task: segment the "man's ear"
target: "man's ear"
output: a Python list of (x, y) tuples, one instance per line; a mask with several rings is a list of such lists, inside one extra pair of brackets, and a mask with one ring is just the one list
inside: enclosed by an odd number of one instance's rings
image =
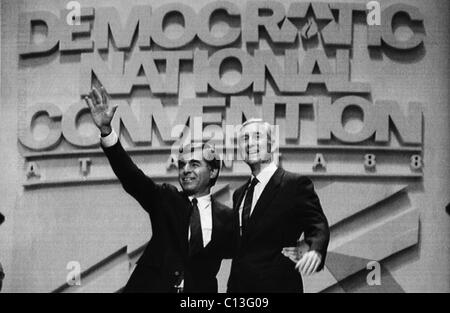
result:
[(276, 143), (275, 140), (271, 139), (270, 138), (270, 142), (268, 144), (270, 147), (270, 153), (272, 154), (276, 152), (278, 148)]
[(210, 179), (215, 179), (218, 175), (219, 170), (217, 168), (213, 169), (211, 167), (210, 174)]

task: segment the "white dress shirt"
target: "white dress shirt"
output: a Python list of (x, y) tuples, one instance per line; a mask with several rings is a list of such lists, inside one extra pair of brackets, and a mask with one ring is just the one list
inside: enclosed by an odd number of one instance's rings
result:
[[(251, 215), (256, 205), (256, 204), (265, 188), (268, 183), (276, 171), (277, 167), (275, 163), (271, 162), (268, 166), (261, 171), (256, 177), (258, 181), (254, 188), (254, 191), (252, 200), (252, 204), (250, 213), (250, 217)], [(244, 202), (246, 195), (247, 194), (245, 194), (240, 205), (239, 214), (240, 226), (242, 226), (242, 213)], [(251, 179), (252, 179), (256, 178), (252, 175)]]
[[(212, 215), (211, 194), (209, 194), (204, 196), (197, 198), (198, 203), (197, 204), (199, 210), (203, 241), (204, 248), (211, 241), (212, 229)], [(101, 142), (102, 146), (106, 148), (110, 147), (114, 145), (118, 142), (118, 137), (115, 131), (113, 129), (110, 134), (104, 137), (101, 137)], [(190, 240), (190, 229), (189, 227), (188, 238)], [(192, 196), (188, 198), (192, 202), (193, 197)]]
[(118, 142), (118, 136), (114, 130), (114, 128), (109, 135), (100, 138), (101, 142), (101, 145), (106, 148), (110, 147), (114, 145)]

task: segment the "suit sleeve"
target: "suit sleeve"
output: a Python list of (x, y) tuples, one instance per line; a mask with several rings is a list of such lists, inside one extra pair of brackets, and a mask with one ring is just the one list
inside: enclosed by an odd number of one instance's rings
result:
[(239, 196), (241, 191), (241, 188), (239, 188), (233, 192), (232, 198), (232, 202), (231, 230), (231, 254), (228, 255), (228, 257), (232, 258), (236, 255), (240, 236), (240, 229), (239, 210), (237, 201), (239, 200)]
[(102, 147), (106, 155), (115, 174), (118, 178), (126, 192), (135, 198), (149, 214), (150, 210), (159, 199), (160, 187), (156, 184), (137, 167), (123, 148), (119, 141), (111, 147)]
[(213, 205), (217, 208), (219, 208), (219, 216), (223, 224), (222, 223), (223, 235), (222, 233), (224, 239), (223, 244), (221, 251), (223, 259), (232, 259), (234, 256), (236, 251), (237, 245), (236, 228), (234, 211), (229, 207), (217, 201), (213, 200)]
[(310, 250), (314, 250), (320, 252), (322, 256), (322, 262), (317, 270), (320, 270), (324, 267), (330, 235), (329, 227), (327, 219), (322, 209), (319, 198), (314, 190), (313, 184), (311, 180), (302, 176), (298, 182), (300, 190), (298, 202), (300, 201), (302, 207), (301, 222), (303, 225), (305, 242), (310, 246)]

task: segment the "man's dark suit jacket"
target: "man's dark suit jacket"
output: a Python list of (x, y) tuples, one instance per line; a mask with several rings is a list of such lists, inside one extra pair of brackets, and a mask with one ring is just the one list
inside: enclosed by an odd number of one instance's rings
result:
[(167, 184), (157, 185), (139, 169), (124, 150), (119, 141), (115, 146), (103, 148), (114, 172), (127, 192), (137, 200), (145, 211), (149, 214), (152, 225), (152, 237), (125, 287), (123, 292), (174, 292), (174, 288), (184, 277), (184, 292), (217, 292), (217, 283), (216, 276), (220, 267), (222, 259), (230, 256), (233, 242), (229, 239), (232, 235), (232, 227), (233, 211), (229, 208), (212, 199), (212, 233), (210, 243), (194, 256), (189, 256), (188, 249), (188, 230), (192, 207), (188, 197), (171, 185)]
[[(329, 229), (327, 220), (322, 210), (320, 203), (310, 179), (278, 168), (266, 186), (254, 208), (245, 231), (242, 236), (237, 236), (238, 250), (233, 260), (228, 286), (228, 292), (302, 292), (303, 288), (301, 276), (295, 268), (295, 263), (281, 254), (282, 248), (295, 246), (302, 233), (311, 250), (316, 250), (322, 254), (322, 262), (319, 269), (323, 268), (329, 240)], [(249, 182), (235, 191), (233, 195), (233, 207), (235, 214), (235, 227), (239, 227), (239, 209)]]

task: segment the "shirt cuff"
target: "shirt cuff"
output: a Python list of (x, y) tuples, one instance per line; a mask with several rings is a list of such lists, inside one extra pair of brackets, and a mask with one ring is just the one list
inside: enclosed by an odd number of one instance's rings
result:
[(100, 138), (101, 144), (103, 147), (108, 148), (114, 146), (118, 141), (118, 137), (116, 133), (113, 129), (109, 135)]

